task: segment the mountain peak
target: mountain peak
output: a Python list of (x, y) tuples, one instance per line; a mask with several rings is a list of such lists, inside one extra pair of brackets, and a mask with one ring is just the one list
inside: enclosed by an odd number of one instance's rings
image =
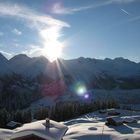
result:
[(31, 58), (29, 57), (25, 54), (19, 54), (17, 55), (16, 55), (9, 60), (11, 61), (15, 61), (16, 60), (20, 61), (21, 60), (26, 60)]
[(108, 58), (103, 59), (106, 61), (112, 61), (112, 59)]
[(127, 60), (125, 58), (121, 57), (118, 57), (114, 58), (114, 60)]
[(0, 61), (8, 61), (6, 57), (1, 53), (0, 54)]
[(16, 58), (14, 57), (19, 58), (17, 57), (22, 58), (29, 57), (25, 54), (19, 54), (17, 55), (16, 55), (12, 58)]
[(113, 60), (120, 63), (136, 63), (132, 61), (131, 61), (128, 59), (122, 57), (118, 57)]

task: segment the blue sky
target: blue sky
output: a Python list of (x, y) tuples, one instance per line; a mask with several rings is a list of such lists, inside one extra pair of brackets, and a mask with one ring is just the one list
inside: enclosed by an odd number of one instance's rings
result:
[(107, 57), (110, 58), (120, 57), (124, 57), (137, 62), (140, 62), (140, 1), (138, 0), (0, 0), (0, 50), (3, 54), (9, 58), (16, 54), (25, 53), (31, 57), (35, 56), (44, 55), (49, 58), (49, 54), (48, 53), (52, 47), (51, 53), (55, 52), (58, 48), (54, 47), (63, 46), (62, 51), (61, 57), (65, 59), (70, 59), (79, 57), (83, 56), (84, 57), (99, 58), (103, 59)]

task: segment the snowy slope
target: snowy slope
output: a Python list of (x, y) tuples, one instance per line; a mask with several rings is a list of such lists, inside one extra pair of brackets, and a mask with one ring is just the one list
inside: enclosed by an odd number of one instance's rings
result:
[(33, 111), (37, 110), (43, 107), (50, 107), (54, 105), (55, 105), (56, 102), (55, 101), (56, 97), (51, 97), (47, 96), (34, 102), (30, 105), (30, 107), (32, 110)]
[(126, 90), (117, 89), (115, 90), (110, 90), (98, 89), (94, 89), (93, 92), (93, 98), (94, 100), (105, 101), (113, 99), (116, 101), (120, 102), (118, 103), (129, 104), (140, 104), (140, 89)]
[(88, 103), (92, 100), (96, 101), (100, 101), (104, 102), (111, 101), (112, 99), (114, 100), (121, 105), (130, 107), (131, 108), (135, 110), (140, 110), (140, 89), (128, 90), (120, 90), (122, 89), (116, 90), (109, 90), (99, 89), (95, 89), (90, 92), (90, 98), (88, 99), (86, 99), (82, 97), (76, 95), (73, 95), (69, 93), (62, 96), (46, 96), (32, 103), (31, 102), (30, 108), (33, 110), (40, 109), (38, 108), (52, 106), (56, 104), (58, 102), (78, 102), (83, 103), (81, 102), (87, 103), (88, 101)]

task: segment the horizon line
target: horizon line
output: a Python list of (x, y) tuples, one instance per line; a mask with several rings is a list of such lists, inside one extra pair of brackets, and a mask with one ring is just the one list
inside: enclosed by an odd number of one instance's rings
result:
[(66, 61), (70, 60), (74, 60), (82, 58), (87, 59), (93, 59), (100, 60), (104, 60), (109, 59), (107, 60), (112, 60), (112, 61), (119, 58), (120, 59), (128, 60), (129, 61), (139, 64), (140, 62), (140, 61), (135, 61), (128, 58), (122, 56), (118, 56), (113, 58), (107, 57), (102, 58), (90, 57), (81, 56), (72, 58), (64, 58), (60, 57), (55, 60), (51, 62), (47, 57), (43, 55), (35, 56), (29, 56), (29, 55), (25, 53), (21, 53), (12, 55), (13, 56), (9, 58), (5, 56), (1, 51), (0, 54), (4, 57), (9, 61), (10, 60), (16, 56), (20, 55), (24, 55), (30, 58), (34, 58), (45, 57), (48, 61), (52, 63), (58, 60), (66, 60)]

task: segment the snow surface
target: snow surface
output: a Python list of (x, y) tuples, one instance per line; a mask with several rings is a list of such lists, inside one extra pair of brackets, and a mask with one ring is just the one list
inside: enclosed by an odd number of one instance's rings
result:
[(50, 107), (54, 105), (55, 105), (55, 101), (56, 97), (53, 97), (47, 96), (45, 97), (40, 99), (32, 103), (30, 107), (32, 111), (35, 111), (43, 107)]
[(69, 128), (65, 136), (64, 135), (64, 140), (140, 140), (140, 116), (140, 112), (135, 112), (123, 110), (116, 110), (122, 113), (121, 114), (120, 117), (124, 116), (129, 118), (132, 117), (138, 120), (139, 120), (138, 123), (132, 123), (124, 124), (120, 126), (109, 126), (105, 125), (106, 117), (108, 117), (108, 115), (106, 114), (101, 114), (97, 112), (92, 113), (84, 115), (78, 118), (65, 122), (63, 123), (69, 127)]
[(15, 133), (11, 136), (12, 140), (14, 138), (16, 138), (29, 135), (32, 134), (34, 134), (41, 137), (42, 138), (44, 138), (50, 140), (61, 140), (67, 129), (67, 126), (64, 125), (51, 120), (50, 119), (50, 124), (49, 128), (46, 128), (45, 120), (40, 120), (42, 121), (38, 121), (26, 124), (21, 127), (17, 127), (19, 128), (15, 129), (16, 133)]
[[(120, 117), (122, 119), (126, 119), (126, 117), (129, 121), (131, 117), (132, 118), (135, 119), (139, 122), (135, 123), (130, 123), (124, 124), (120, 126), (109, 126), (105, 125), (106, 119), (108, 117), (107, 113), (103, 114), (100, 114), (97, 110), (97, 112), (90, 113), (74, 119), (68, 120), (70, 121), (63, 122), (64, 125), (68, 126), (68, 130), (63, 138), (65, 140), (140, 140), (140, 112), (117, 109), (115, 111), (122, 113), (117, 117)], [(32, 122), (34, 123), (25, 124), (24, 126), (14, 130), (13, 131), (4, 129), (0, 129), (0, 140), (8, 140), (12, 134), (18, 131), (26, 133), (25, 132), (29, 133), (32, 131), (34, 131), (38, 133), (42, 132), (42, 127), (44, 131), (44, 127), (42, 124), (40, 128), (40, 122), (41, 124), (45, 121), (41, 120), (43, 121)], [(58, 140), (57, 136), (55, 134), (55, 140)], [(33, 128), (30, 127), (33, 126)]]
[(61, 140), (63, 136), (67, 130), (68, 129), (67, 126), (66, 126), (61, 123), (60, 123), (50, 120), (50, 124), (49, 128), (46, 127), (45, 120), (40, 120), (42, 121), (38, 121), (30, 123), (24, 124), (23, 126), (19, 127), (12, 131), (13, 130), (0, 129), (0, 140), (8, 140), (21, 137), (26, 136), (33, 134), (42, 138), (50, 140)]
[(131, 104), (140, 104), (140, 89), (127, 90), (117, 89), (113, 90), (97, 89), (93, 89), (92, 91), (93, 95), (93, 99), (95, 100), (99, 100), (106, 101), (111, 99), (115, 99), (113, 100), (120, 102), (118, 103)]
[(15, 131), (13, 130), (4, 129), (0, 129), (0, 140), (9, 140), (9, 139), (11, 136)]

